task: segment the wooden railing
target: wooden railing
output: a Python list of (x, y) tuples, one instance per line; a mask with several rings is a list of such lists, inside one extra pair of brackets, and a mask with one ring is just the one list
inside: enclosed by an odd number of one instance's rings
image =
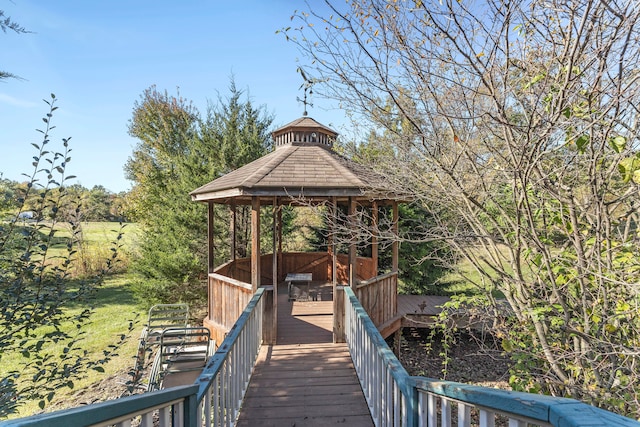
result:
[[(373, 419), (376, 426), (449, 426), (469, 427), (474, 424), (483, 427), (494, 427), (497, 417), (503, 417), (510, 427), (543, 426), (561, 427), (578, 426), (602, 427), (617, 426), (640, 426), (639, 422), (574, 400), (534, 394), (506, 391), (420, 377), (411, 377), (393, 354), (351, 289), (345, 286), (345, 336), (350, 353)], [(453, 423), (453, 407), (457, 409), (457, 422)], [(472, 422), (472, 414), (477, 418)]]
[(205, 326), (211, 330), (212, 338), (218, 342), (222, 342), (227, 334), (234, 325), (252, 297), (253, 291), (252, 285), (217, 273), (209, 273), (209, 287), (208, 291), (209, 297), (208, 304), (209, 315), (205, 322)]
[[(279, 260), (280, 281), (284, 280), (287, 273), (312, 273), (315, 281), (333, 281), (332, 256), (326, 252), (285, 252)], [(247, 283), (251, 283), (251, 258), (240, 258), (217, 267), (214, 273)], [(376, 275), (372, 258), (362, 257), (357, 257), (357, 280), (369, 280)], [(260, 270), (262, 284), (273, 284), (273, 269), (272, 254), (261, 255)], [(349, 280), (348, 270), (348, 256), (340, 253), (337, 257), (336, 280), (338, 284), (347, 284)]]
[(376, 326), (379, 327), (395, 317), (397, 313), (397, 272), (392, 272), (366, 281), (362, 281), (357, 284), (355, 288), (355, 294), (368, 315)]

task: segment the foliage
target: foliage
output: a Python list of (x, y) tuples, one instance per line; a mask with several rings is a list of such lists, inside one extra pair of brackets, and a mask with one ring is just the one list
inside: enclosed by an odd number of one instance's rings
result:
[[(202, 303), (206, 294), (207, 238), (207, 206), (190, 200), (189, 193), (200, 186), (264, 154), (269, 147), (270, 139), (268, 132), (272, 119), (260, 108), (255, 108), (250, 101), (242, 101), (242, 93), (232, 81), (229, 96), (226, 100), (219, 99), (217, 106), (210, 105), (204, 120), (190, 102), (180, 97), (159, 92), (153, 87), (146, 90), (134, 107), (134, 113), (129, 125), (129, 133), (140, 140), (125, 168), (128, 176), (134, 183), (129, 199), (129, 214), (138, 220), (143, 230), (140, 246), (140, 256), (134, 268), (143, 276), (137, 287), (137, 294), (148, 304), (155, 302), (175, 302)], [(247, 228), (250, 212), (244, 207), (239, 207), (240, 237)], [(228, 246), (219, 245), (215, 254), (218, 261), (228, 259)], [(223, 219), (216, 222), (216, 235), (224, 236), (228, 231)], [(216, 216), (224, 218), (230, 213), (225, 209), (216, 206)], [(247, 248), (246, 243), (237, 246)]]
[[(300, 46), (310, 60), (307, 72), (326, 84), (314, 86), (314, 91), (336, 99), (363, 121), (368, 121), (386, 156), (379, 156), (373, 166), (402, 191), (412, 194), (433, 221), (421, 231), (423, 241), (444, 241), (458, 258), (440, 260), (444, 266), (461, 261), (476, 268), (475, 285), (485, 293), (480, 305), (492, 304), (493, 329), (518, 364), (511, 381), (514, 388), (575, 397), (629, 415), (640, 417), (640, 383), (637, 370), (640, 335), (637, 285), (640, 281), (638, 213), (640, 166), (637, 107), (640, 103), (640, 82), (635, 71), (640, 57), (640, 12), (633, 1), (596, 2), (574, 1), (459, 1), (427, 2), (356, 0), (345, 5), (329, 2), (330, 15), (300, 12), (293, 19), (301, 25), (284, 30), (287, 38)], [(492, 295), (497, 290), (505, 296), (508, 310), (498, 304)]]
[[(60, 220), (67, 221), (75, 219), (83, 221), (102, 221), (123, 222), (127, 219), (124, 214), (124, 203), (125, 193), (114, 194), (99, 184), (90, 189), (88, 189), (77, 183), (66, 187), (65, 191), (80, 203), (81, 208), (77, 213), (75, 208), (61, 211), (55, 214)], [(26, 212), (33, 212), (38, 206), (41, 194), (45, 190), (34, 188), (29, 190), (27, 199), (19, 203), (18, 199), (14, 194), (26, 191), (28, 183), (14, 181), (7, 179), (0, 179), (0, 215), (7, 217), (14, 216), (18, 210), (22, 209), (24, 216), (32, 216)], [(42, 219), (49, 219), (53, 214), (50, 209), (46, 209), (41, 212)], [(49, 190), (53, 193), (58, 192), (57, 187)]]
[[(26, 29), (6, 15), (4, 11), (0, 9), (0, 29), (6, 34), (8, 29), (9, 30), (19, 34), (29, 33)], [(6, 71), (0, 70), (0, 81), (9, 78), (18, 78), (18, 76)]]
[[(33, 173), (29, 177), (24, 191), (16, 191), (18, 210), (11, 219), (0, 224), (0, 359), (5, 355), (17, 352), (21, 354), (23, 362), (19, 368), (4, 374), (0, 381), (0, 416), (5, 416), (15, 411), (24, 401), (37, 400), (42, 409), (61, 387), (73, 388), (75, 380), (83, 376), (88, 369), (102, 370), (102, 364), (109, 360), (116, 345), (104, 351), (99, 360), (89, 359), (81, 345), (84, 334), (83, 328), (92, 313), (91, 302), (103, 277), (116, 262), (121, 231), (117, 237), (111, 252), (96, 275), (80, 280), (72, 280), (72, 271), (78, 260), (77, 251), (81, 230), (79, 221), (69, 221), (70, 237), (58, 237), (59, 213), (68, 210), (80, 212), (79, 203), (66, 191), (65, 182), (73, 177), (65, 173), (70, 158), (69, 138), (64, 138), (62, 152), (51, 151), (50, 144), (51, 119), (56, 108), (53, 94), (47, 103), (51, 108), (43, 120), (46, 125), (41, 143), (33, 145), (37, 151), (33, 163)], [(32, 193), (37, 193), (36, 202), (31, 208), (35, 214), (30, 221), (21, 215)], [(51, 216), (45, 221), (42, 214), (48, 210)], [(62, 245), (62, 251), (55, 250), (54, 245)], [(81, 307), (74, 311), (70, 307)]]

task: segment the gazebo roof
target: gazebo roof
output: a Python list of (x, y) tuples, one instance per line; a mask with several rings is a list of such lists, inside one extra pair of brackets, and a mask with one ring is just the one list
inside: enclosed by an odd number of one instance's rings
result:
[(274, 151), (191, 192), (192, 199), (198, 201), (215, 201), (219, 203), (228, 203), (232, 201), (239, 203), (249, 203), (252, 197), (287, 197), (293, 199), (325, 199), (331, 197), (343, 198), (350, 197), (367, 200), (385, 200), (390, 198), (399, 199), (385, 186), (383, 178), (368, 169), (336, 153), (331, 147), (338, 133), (308, 117), (303, 117), (284, 126), (273, 132), (276, 147)]

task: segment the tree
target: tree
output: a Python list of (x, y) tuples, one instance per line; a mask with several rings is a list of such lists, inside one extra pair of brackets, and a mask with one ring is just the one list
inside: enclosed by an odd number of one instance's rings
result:
[[(242, 101), (242, 94), (232, 82), (229, 98), (208, 109), (207, 115), (203, 120), (193, 105), (182, 98), (159, 92), (153, 87), (146, 90), (134, 107), (134, 114), (129, 126), (129, 133), (140, 141), (126, 165), (126, 172), (134, 184), (129, 197), (130, 212), (143, 227), (140, 258), (134, 266), (143, 278), (138, 287), (141, 295), (148, 302), (172, 302), (179, 301), (202, 304), (206, 294), (207, 252), (206, 248), (207, 226), (205, 205), (191, 201), (189, 192), (244, 163), (262, 155), (269, 146), (270, 140), (268, 129), (273, 120), (260, 108), (255, 108), (249, 100)], [(224, 234), (225, 229), (217, 224), (219, 234)], [(218, 253), (219, 259), (227, 259), (223, 253)], [(224, 216), (226, 212), (219, 211), (219, 215)]]
[[(15, 208), (10, 219), (0, 224), (0, 362), (4, 354), (21, 353), (24, 362), (19, 371), (4, 372), (0, 379), (0, 418), (13, 413), (19, 405), (28, 400), (38, 400), (42, 409), (63, 386), (73, 388), (74, 380), (85, 375), (88, 369), (102, 370), (101, 365), (109, 360), (116, 347), (105, 349), (103, 360), (90, 360), (82, 348), (83, 326), (91, 317), (93, 297), (104, 276), (117, 260), (118, 244), (114, 243), (112, 254), (104, 263), (99, 274), (79, 280), (72, 280), (73, 270), (77, 262), (76, 251), (79, 245), (80, 223), (70, 221), (71, 237), (58, 236), (62, 213), (69, 209), (80, 211), (79, 202), (66, 191), (65, 182), (74, 177), (67, 174), (67, 166), (71, 158), (68, 137), (62, 140), (63, 150), (57, 152), (50, 142), (51, 121), (55, 108), (56, 99), (53, 95), (48, 102), (50, 110), (43, 119), (46, 125), (41, 143), (32, 145), (36, 148), (33, 164), (33, 171), (24, 187), (15, 189)], [(31, 200), (35, 194), (31, 208), (34, 212), (33, 220), (27, 222), (22, 219), (27, 200)], [(55, 245), (61, 246), (63, 251), (56, 251)], [(44, 211), (50, 213), (45, 219)], [(70, 310), (79, 306), (81, 310)]]
[[(23, 34), (30, 32), (23, 27), (9, 17), (5, 15), (4, 11), (0, 9), (0, 29), (6, 34), (8, 30), (12, 31), (19, 34)], [(12, 78), (18, 78), (18, 76), (6, 71), (0, 70), (0, 81), (5, 79)]]
[[(289, 39), (299, 45), (308, 58), (308, 73), (325, 84), (314, 87), (315, 92), (335, 99), (371, 125), (391, 148), (385, 162), (378, 159), (375, 166), (399, 188), (414, 195), (434, 220), (430, 228), (423, 230), (422, 240), (442, 240), (478, 271), (474, 281), (483, 293), (488, 309), (492, 308), (494, 332), (517, 363), (511, 383), (515, 388), (576, 397), (638, 418), (640, 392), (637, 369), (640, 334), (637, 284), (640, 280), (638, 218), (640, 171), (638, 128), (639, 83), (637, 65), (640, 55), (640, 12), (633, 1), (444, 1), (440, 2), (355, 0), (342, 7), (327, 1), (327, 12), (297, 12), (293, 19), (300, 25), (283, 31)], [(506, 297), (510, 313), (501, 311), (492, 294), (496, 289)]]

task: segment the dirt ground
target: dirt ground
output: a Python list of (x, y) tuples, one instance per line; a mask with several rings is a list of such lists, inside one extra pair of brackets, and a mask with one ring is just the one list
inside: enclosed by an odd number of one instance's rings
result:
[[(402, 335), (400, 355), (399, 359), (410, 375), (441, 379), (509, 390), (508, 382), (510, 362), (508, 358), (502, 355), (502, 351), (498, 344), (491, 337), (461, 332), (455, 338), (455, 342), (449, 350), (450, 362), (444, 375), (442, 362), (446, 358), (441, 355), (444, 349), (442, 342), (442, 334), (437, 334), (431, 339), (432, 329), (405, 328)], [(390, 346), (393, 344), (392, 339), (388, 339)]]

